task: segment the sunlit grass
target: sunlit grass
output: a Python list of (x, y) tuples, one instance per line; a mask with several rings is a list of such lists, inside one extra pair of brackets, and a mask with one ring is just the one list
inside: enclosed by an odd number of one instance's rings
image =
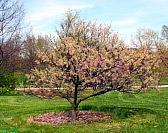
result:
[(28, 123), (26, 119), (27, 117), (38, 114), (48, 112), (68, 110), (71, 110), (70, 105), (67, 101), (57, 97), (52, 99), (44, 99), (38, 98), (34, 96), (28, 96), (30, 95), (24, 96), (15, 94), (8, 96), (9, 95), (0, 96), (0, 129), (8, 130), (10, 129), (15, 130), (18, 132), (33, 133), (37, 133), (41, 132), (46, 133), (50, 133), (61, 132), (59, 133), (68, 132), (78, 132), (82, 133), (91, 132), (137, 132), (147, 132), (166, 133), (168, 130), (168, 88), (162, 88), (159, 92), (155, 90), (151, 90), (147, 92), (142, 92), (137, 95), (125, 94), (118, 92), (110, 92), (100, 96), (94, 97), (82, 102), (79, 107), (79, 110), (89, 110), (102, 111), (110, 113), (114, 119), (110, 120), (106, 120), (98, 122), (85, 125), (80, 124), (76, 123), (72, 123), (59, 125), (54, 125), (45, 124), (43, 125), (35, 123)]

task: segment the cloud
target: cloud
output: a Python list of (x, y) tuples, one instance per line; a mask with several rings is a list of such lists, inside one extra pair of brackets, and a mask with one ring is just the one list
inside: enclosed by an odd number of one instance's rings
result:
[(141, 1), (145, 4), (144, 5), (141, 9), (143, 10), (144, 14), (153, 15), (158, 14), (163, 15), (161, 14), (165, 15), (167, 12), (168, 14), (168, 7), (167, 9), (168, 5), (168, 1), (166, 0), (143, 0)]
[(112, 25), (116, 26), (125, 25), (129, 25), (134, 24), (138, 22), (136, 19), (128, 19), (124, 20), (116, 21), (112, 22)]
[[(122, 27), (130, 25), (137, 24), (138, 22), (138, 20), (136, 19), (126, 19), (122, 20), (116, 21), (109, 22), (111, 21), (98, 21), (100, 20), (96, 21), (98, 24), (112, 25), (110, 26), (114, 27), (116, 26), (117, 27)], [(122, 34), (124, 32), (131, 31), (134, 29), (127, 29), (129, 28), (121, 30)]]
[(123, 28), (118, 31), (118, 32), (122, 34), (126, 33), (127, 34), (134, 33), (135, 32), (137, 28)]
[[(33, 12), (29, 13), (27, 17), (27, 21), (31, 21), (31, 23), (39, 23), (39, 21), (44, 21), (42, 20), (46, 21), (46, 20), (59, 15), (62, 14), (69, 9), (73, 9), (73, 10), (77, 9), (92, 8), (93, 6), (89, 4), (82, 3), (66, 5), (65, 3), (60, 3), (48, 1), (49, 2), (43, 3), (42, 4), (38, 6), (37, 10), (34, 11), (36, 12)], [(35, 8), (37, 7), (33, 7), (31, 8)]]
[(30, 2), (26, 2), (27, 9), (27, 13), (25, 18), (25, 22), (30, 24), (33, 28), (34, 32), (38, 34), (38, 33), (43, 34), (52, 33), (54, 30), (54, 28), (53, 28), (56, 22), (56, 20), (61, 18), (61, 15), (70, 9), (75, 10), (80, 10), (88, 8), (92, 8), (93, 6), (92, 4), (88, 3), (78, 0), (79, 1), (73, 0), (48, 0), (44, 1), (38, 0), (30, 0)]

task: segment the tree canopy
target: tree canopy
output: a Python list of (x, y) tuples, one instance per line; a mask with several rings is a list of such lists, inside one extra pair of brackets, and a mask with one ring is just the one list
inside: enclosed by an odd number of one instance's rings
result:
[[(45, 51), (39, 51), (38, 54), (37, 67), (31, 70), (31, 74), (26, 75), (30, 80), (32, 86), (55, 88), (58, 92), (60, 96), (67, 99), (70, 103), (72, 107), (72, 114), (75, 119), (77, 115), (76, 112), (77, 107), (82, 101), (94, 96), (100, 95), (110, 91), (117, 91), (135, 93), (147, 88), (152, 87), (157, 84), (158, 76), (157, 72), (159, 61), (155, 54), (151, 50), (141, 47), (136, 50), (127, 48), (124, 44), (123, 41), (119, 40), (118, 34), (111, 30), (111, 26), (108, 26), (85, 21), (80, 19), (69, 19), (69, 17), (72, 18), (72, 15), (68, 15), (68, 19), (63, 21), (67, 23), (61, 23), (62, 32), (57, 32), (59, 37), (55, 43), (57, 47), (51, 47)], [(79, 94), (89, 88), (94, 90), (92, 93), (85, 96), (81, 98)], [(40, 64), (45, 64), (46, 68), (40, 69)], [(74, 20), (72, 21), (68, 21), (66, 20)], [(71, 26), (68, 26), (69, 22)]]

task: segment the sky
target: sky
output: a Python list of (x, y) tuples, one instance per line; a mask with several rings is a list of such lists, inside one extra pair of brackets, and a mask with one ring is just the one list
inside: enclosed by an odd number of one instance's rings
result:
[(141, 27), (151, 28), (152, 29), (159, 33), (163, 25), (168, 25), (168, 16), (167, 18), (168, 10), (168, 0), (19, 0), (23, 3), (25, 11), (25, 23), (30, 24), (35, 34), (49, 34), (56, 35), (55, 31), (55, 27), (61, 22), (64, 13), (70, 9), (80, 12), (80, 17), (87, 20), (96, 21), (99, 23), (107, 24), (111, 24), (114, 31), (118, 32), (121, 39), (125, 40), (126, 43), (129, 43), (131, 36), (136, 34), (136, 30)]

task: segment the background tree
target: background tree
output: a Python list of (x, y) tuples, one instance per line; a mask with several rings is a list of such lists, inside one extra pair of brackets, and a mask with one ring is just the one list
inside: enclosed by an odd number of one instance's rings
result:
[[(20, 1), (4, 0), (0, 0), (0, 77), (1, 75), (0, 79), (2, 79), (3, 80), (5, 75), (10, 75), (16, 70), (18, 62), (21, 49), (22, 41), (21, 42), (22, 35), (21, 37), (22, 22), (24, 13), (22, 5), (18, 2)], [(1, 84), (2, 86), (4, 85), (2, 84)], [(2, 80), (1, 82), (3, 82)]]
[(163, 38), (161, 39), (165, 39), (164, 40), (167, 44), (168, 40), (168, 26), (164, 25), (162, 27), (162, 36)]
[(165, 25), (162, 26), (162, 32), (161, 30), (162, 35), (161, 33), (162, 37), (161, 35), (162, 43), (161, 44), (157, 46), (158, 51), (163, 64), (162, 64), (164, 68), (164, 69), (168, 68), (168, 27)]
[(137, 28), (137, 32), (136, 35), (132, 37), (132, 45), (137, 49), (141, 48), (145, 48), (146, 50), (151, 51), (151, 54), (155, 54), (156, 57), (159, 61), (160, 59), (159, 68), (157, 71), (159, 72), (159, 79), (160, 79), (164, 76), (166, 71), (165, 72), (165, 67), (164, 67), (162, 59), (161, 59), (162, 57), (159, 51), (160, 51), (161, 47), (165, 46), (164, 45), (164, 44), (160, 36), (153, 30), (148, 28), (143, 27), (138, 29)]
[(44, 36), (44, 38), (42, 35), (38, 35), (37, 38), (35, 35), (31, 34), (27, 34), (26, 40), (24, 44), (23, 51), (23, 56), (24, 64), (23, 68), (25, 72), (29, 72), (31, 69), (36, 67), (36, 62), (34, 61), (36, 61), (38, 57), (37, 55), (37, 51), (43, 52), (47, 50), (49, 45), (49, 42), (51, 42), (48, 36)]
[(137, 31), (136, 35), (132, 37), (132, 38), (131, 42), (134, 47), (138, 49), (139, 48), (144, 47), (148, 50), (155, 50), (155, 51), (157, 50), (157, 46), (159, 45), (161, 41), (160, 38), (157, 33), (153, 30), (148, 28), (142, 27), (140, 28), (138, 28)]

